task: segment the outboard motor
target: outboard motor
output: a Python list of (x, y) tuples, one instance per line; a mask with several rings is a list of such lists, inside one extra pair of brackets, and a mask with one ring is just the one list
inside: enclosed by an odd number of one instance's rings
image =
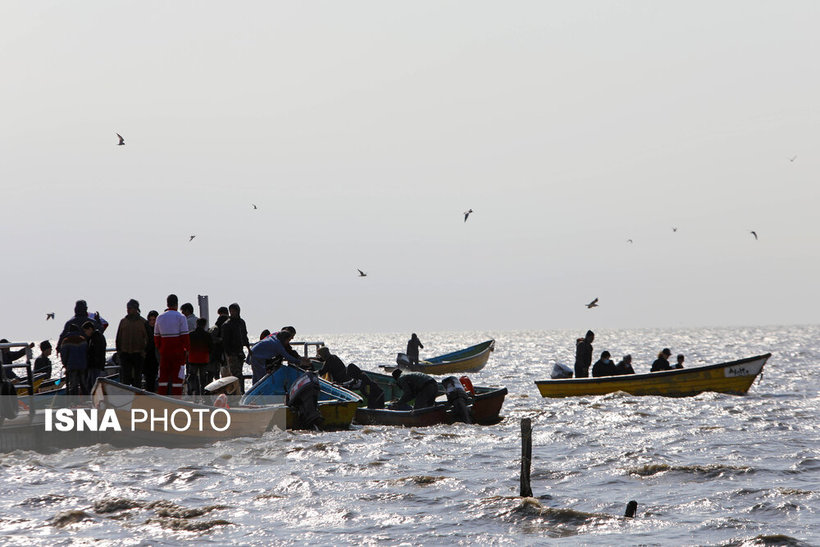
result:
[(397, 354), (396, 362), (399, 368), (409, 368), (412, 364), (409, 358), (406, 354), (402, 353)]
[(470, 412), (468, 406), (470, 403), (470, 397), (464, 389), (461, 381), (455, 377), (451, 376), (443, 379), (442, 382), (448, 401), (453, 407), (453, 411), (457, 421), (462, 421), (465, 423), (472, 423)]
[(288, 392), (287, 406), (296, 412), (301, 426), (307, 428), (317, 428), (322, 424), (323, 419), (318, 409), (318, 399), (320, 391), (320, 384), (317, 375), (312, 372), (306, 372), (297, 379), (291, 386)]
[(555, 363), (552, 371), (550, 375), (552, 379), (571, 378), (573, 377), (574, 371), (572, 368), (565, 364), (561, 363)]

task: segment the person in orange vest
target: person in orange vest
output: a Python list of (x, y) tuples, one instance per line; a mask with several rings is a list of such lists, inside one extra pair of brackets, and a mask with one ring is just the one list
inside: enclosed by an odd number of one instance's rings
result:
[(178, 310), (178, 297), (171, 293), (166, 300), (168, 309), (157, 318), (154, 330), (154, 341), (160, 357), (159, 369), (158, 394), (182, 395), (184, 382), (180, 371), (186, 360), (186, 353), (190, 348), (190, 343), (187, 319)]

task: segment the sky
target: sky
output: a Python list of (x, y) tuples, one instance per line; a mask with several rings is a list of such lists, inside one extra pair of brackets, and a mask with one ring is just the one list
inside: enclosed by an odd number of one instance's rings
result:
[[(290, 324), (302, 333), (416, 332), (481, 330), (636, 328), (817, 323), (820, 234), (818, 218), (820, 159), (820, 3), (809, 1), (638, 2), (332, 1), (288, 2), (35, 2), (10, 0), (0, 3), (0, 183), (5, 197), (0, 232), (6, 250), (0, 292), (0, 336), (15, 340), (55, 339), (80, 297), (113, 323), (123, 316), (130, 297), (162, 312), (168, 292), (196, 304), (197, 294), (209, 294), (212, 317), (219, 305), (239, 302), (251, 333)], [(599, 308), (584, 306), (597, 296)]]

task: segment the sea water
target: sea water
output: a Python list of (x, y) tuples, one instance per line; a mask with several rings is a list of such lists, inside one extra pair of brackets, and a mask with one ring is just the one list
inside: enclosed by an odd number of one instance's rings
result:
[[(542, 399), (533, 381), (548, 378), (554, 362), (573, 363), (574, 340), (582, 331), (419, 333), (428, 357), (494, 338), (497, 346), (484, 370), (470, 375), (474, 384), (507, 386), (502, 423), (490, 427), (460, 424), (420, 428), (369, 426), (334, 432), (270, 432), (260, 439), (237, 439), (195, 449), (87, 447), (45, 454), (23, 451), (0, 455), (0, 543), (57, 545), (77, 543), (164, 544), (196, 543), (259, 545), (284, 544), (501, 544), (820, 545), (820, 326), (795, 327), (598, 331), (594, 345), (596, 357), (604, 348), (617, 357), (631, 352), (636, 372), (645, 372), (663, 346), (686, 355), (686, 366), (716, 363), (771, 352), (772, 357), (746, 397), (711, 393), (685, 398), (635, 397), (621, 393), (592, 397)], [(406, 342), (407, 334), (308, 335), (306, 339), (322, 339), (346, 362), (354, 362), (367, 371), (392, 362)], [(519, 499), (520, 418), (533, 419), (532, 489), (535, 499)], [(638, 501), (636, 519), (622, 518), (628, 500)]]

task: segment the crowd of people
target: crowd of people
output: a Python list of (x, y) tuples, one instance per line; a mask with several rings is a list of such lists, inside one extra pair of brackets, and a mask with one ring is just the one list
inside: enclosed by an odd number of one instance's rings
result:
[[(595, 338), (594, 331), (588, 330), (585, 336), (576, 340), (576, 353), (574, 369), (575, 378), (586, 378), (590, 376), (590, 367), (593, 377), (597, 377), (635, 374), (632, 364), (632, 356), (628, 354), (623, 356), (620, 362), (615, 365), (609, 351), (603, 351), (597, 361), (592, 365), (593, 348), (592, 344)], [(649, 372), (682, 369), (685, 358), (684, 354), (677, 354), (676, 365), (671, 365), (669, 359), (672, 354), (670, 348), (665, 348), (660, 351)]]

